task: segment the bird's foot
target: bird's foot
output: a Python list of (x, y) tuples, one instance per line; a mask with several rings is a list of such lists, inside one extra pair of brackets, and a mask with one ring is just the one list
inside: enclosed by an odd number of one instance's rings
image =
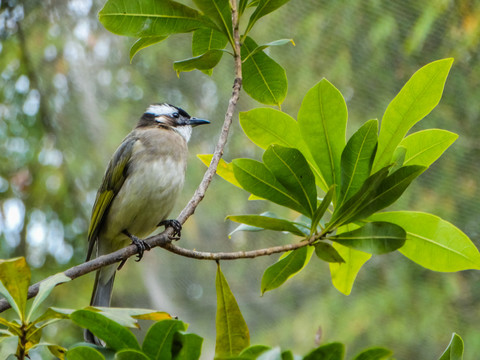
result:
[(175, 219), (170, 219), (172, 220), (164, 220), (159, 223), (158, 226), (165, 226), (165, 228), (170, 227), (174, 228), (174, 232), (170, 235), (170, 239), (173, 240), (179, 240), (181, 236), (182, 225), (179, 221)]
[(126, 230), (123, 233), (128, 236), (131, 240), (132, 242), (131, 244), (135, 245), (137, 248), (137, 253), (138, 251), (136, 262), (140, 261), (142, 258), (145, 250), (147, 250), (147, 251), (151, 249), (150, 245), (143, 240), (131, 234)]

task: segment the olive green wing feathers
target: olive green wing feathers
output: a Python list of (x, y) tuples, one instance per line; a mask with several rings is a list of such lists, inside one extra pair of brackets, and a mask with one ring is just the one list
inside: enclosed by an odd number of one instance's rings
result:
[(89, 243), (86, 260), (88, 261), (91, 257), (98, 234), (102, 226), (103, 222), (114, 199), (120, 190), (126, 178), (134, 144), (139, 139), (129, 136), (121, 144), (114, 154), (108, 166), (101, 185), (97, 193), (95, 202), (93, 208), (88, 233), (88, 239)]

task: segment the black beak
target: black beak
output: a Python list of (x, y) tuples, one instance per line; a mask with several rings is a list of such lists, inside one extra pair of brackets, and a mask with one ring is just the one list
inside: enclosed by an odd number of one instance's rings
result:
[(194, 117), (193, 117), (188, 120), (188, 125), (192, 125), (190, 126), (194, 127), (199, 125), (208, 124), (210, 123), (210, 121), (203, 119), (198, 119)]

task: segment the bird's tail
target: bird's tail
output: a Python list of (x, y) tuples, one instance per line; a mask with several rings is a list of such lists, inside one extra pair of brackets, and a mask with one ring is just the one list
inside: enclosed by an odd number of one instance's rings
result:
[[(110, 304), (115, 276), (116, 265), (112, 265), (101, 269), (96, 273), (95, 281), (92, 295), (90, 303), (90, 306), (103, 307), (109, 307)], [(94, 336), (87, 328), (84, 332), (84, 339), (86, 342), (102, 346), (105, 344), (101, 340)]]

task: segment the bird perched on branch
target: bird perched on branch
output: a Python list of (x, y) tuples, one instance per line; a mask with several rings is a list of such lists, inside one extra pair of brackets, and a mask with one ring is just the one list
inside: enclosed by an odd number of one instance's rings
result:
[[(159, 225), (174, 227), (174, 235), (180, 235), (181, 225), (177, 220), (166, 220), (174, 205), (175, 201), (183, 186), (187, 159), (187, 144), (191, 136), (193, 127), (209, 123), (209, 121), (192, 117), (182, 109), (169, 104), (155, 104), (148, 107), (133, 130), (126, 137), (115, 152), (108, 166), (94, 204), (88, 234), (89, 245), (87, 255), (87, 262), (91, 257), (95, 248), (97, 257), (115, 251), (132, 243), (138, 247), (138, 261), (142, 258), (144, 250), (150, 250), (149, 246), (141, 239), (152, 233)], [(97, 271), (90, 305), (109, 307), (117, 265), (112, 264)], [(84, 336), (86, 341), (99, 344), (99, 340), (87, 331)]]

